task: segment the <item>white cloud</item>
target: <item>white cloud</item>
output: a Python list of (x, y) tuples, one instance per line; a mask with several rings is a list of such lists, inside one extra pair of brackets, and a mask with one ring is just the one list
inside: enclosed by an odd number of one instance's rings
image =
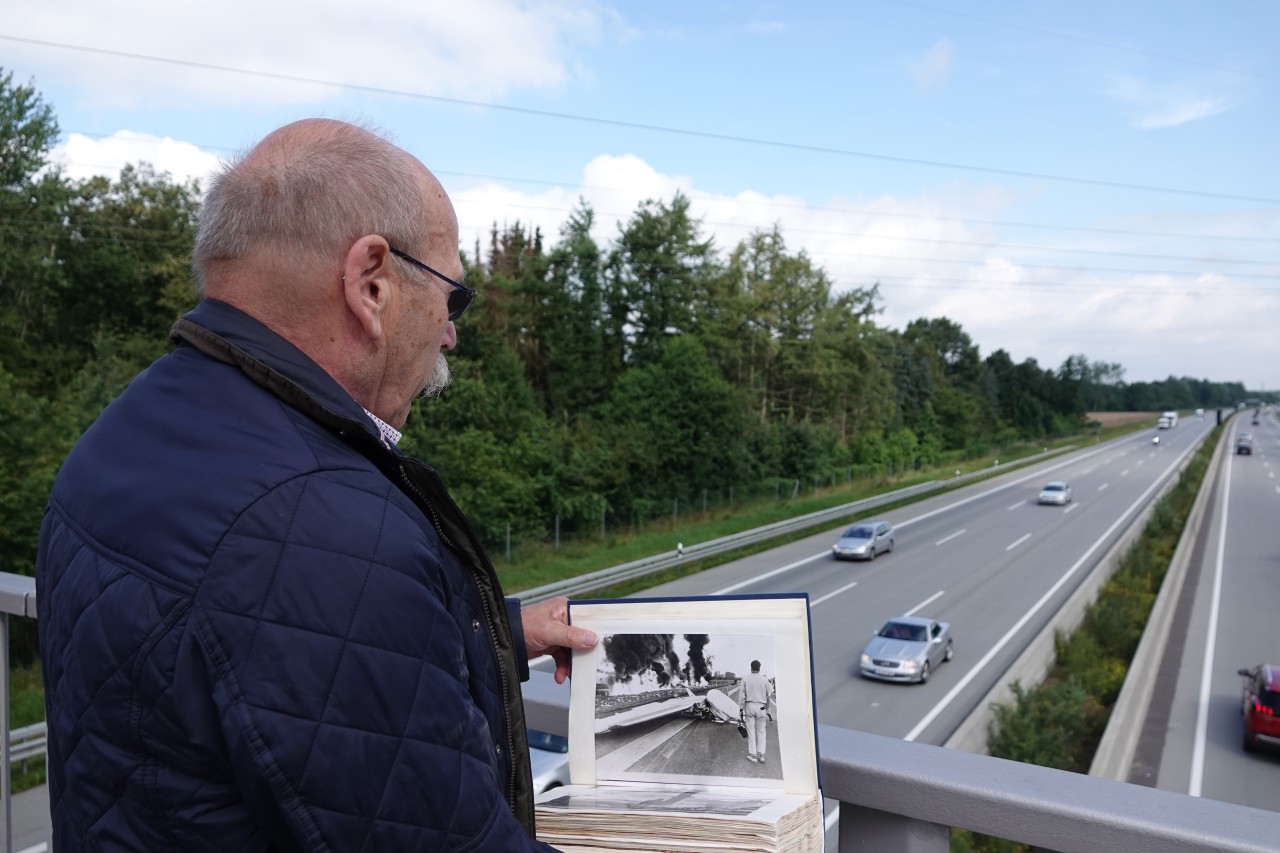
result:
[(743, 31), (749, 35), (758, 36), (775, 36), (786, 32), (789, 28), (785, 21), (775, 20), (754, 20), (746, 23), (743, 27)]
[[(88, 12), (79, 0), (44, 0), (6, 8), (6, 30), (35, 39), (178, 61), (165, 64), (123, 56), (20, 44), (6, 44), (40, 80), (72, 79), (81, 85), (84, 103), (101, 107), (187, 103), (194, 99), (212, 105), (255, 105), (313, 103), (332, 96), (334, 88), (287, 78), (331, 81), (419, 93), (485, 100), (500, 99), (514, 90), (562, 87), (571, 79), (573, 47), (595, 42), (617, 19), (594, 0), (469, 0), (465, 3), (422, 3), (415, 0), (389, 0), (374, 9), (338, 0), (318, 0), (303, 7), (277, 0), (234, 0), (213, 4), (190, 4), (143, 0)], [(258, 74), (226, 73), (202, 65), (252, 70)]]
[(201, 181), (202, 186), (207, 186), (207, 178), (217, 168), (219, 161), (217, 157), (188, 142), (122, 130), (98, 141), (77, 133), (70, 133), (64, 143), (55, 147), (51, 153), (51, 160), (62, 168), (63, 174), (74, 179), (83, 179), (95, 175), (104, 175), (110, 178), (116, 178), (125, 165), (148, 162), (159, 172), (168, 173), (174, 181), (184, 183), (193, 179)]
[(1183, 86), (1161, 86), (1131, 77), (1122, 77), (1114, 81), (1107, 90), (1108, 96), (1130, 109), (1132, 126), (1141, 130), (1168, 128), (1208, 118), (1223, 113), (1232, 108), (1233, 104), (1225, 97), (1207, 95), (1191, 91)]
[(923, 92), (941, 86), (949, 75), (954, 61), (954, 47), (950, 39), (944, 38), (935, 43), (920, 59), (908, 62), (908, 68), (919, 90)]

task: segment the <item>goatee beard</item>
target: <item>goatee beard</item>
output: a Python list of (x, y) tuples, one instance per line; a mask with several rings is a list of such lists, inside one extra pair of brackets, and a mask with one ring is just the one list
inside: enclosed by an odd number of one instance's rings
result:
[(442, 351), (437, 356), (431, 376), (419, 394), (417, 399), (424, 399), (439, 396), (449, 385), (451, 378), (451, 372), (445, 355)]

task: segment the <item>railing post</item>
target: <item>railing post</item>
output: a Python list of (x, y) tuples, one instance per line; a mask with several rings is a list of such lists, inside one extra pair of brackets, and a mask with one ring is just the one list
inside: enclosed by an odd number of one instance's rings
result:
[(910, 818), (905, 816), (842, 802), (840, 806), (838, 853), (877, 853), (881, 851), (895, 851), (899, 853), (948, 853), (950, 846), (950, 829), (946, 826)]
[(3, 849), (8, 853), (13, 852), (11, 772), (10, 737), (10, 681), (9, 658), (9, 613), (2, 613), (0, 617), (0, 736), (0, 797), (3, 801), (4, 816)]

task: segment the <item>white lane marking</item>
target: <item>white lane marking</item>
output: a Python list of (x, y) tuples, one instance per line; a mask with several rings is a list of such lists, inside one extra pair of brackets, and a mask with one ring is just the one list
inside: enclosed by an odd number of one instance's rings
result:
[(1145, 460), (1139, 459), (1136, 464), (1139, 465), (1143, 464), (1146, 460)]
[(1006, 547), (1005, 551), (1009, 551), (1018, 546), (1030, 538), (1032, 534), (1027, 533)]
[(1129, 473), (1129, 469), (1126, 469), (1121, 472), (1121, 476), (1125, 476)]
[(1107, 489), (1109, 485), (1109, 483), (1104, 483), (1099, 486), (1097, 490), (1099, 491), (1103, 491)]
[(903, 614), (905, 616), (911, 616), (919, 611), (943, 595), (944, 595), (945, 591), (939, 591), (923, 601), (915, 607)]
[(1274, 479), (1274, 472), (1270, 472), (1270, 470), (1268, 473), (1268, 477)]
[(1276, 485), (1278, 486), (1275, 486), (1275, 490), (1279, 495), (1280, 493), (1280, 485)]
[(828, 594), (810, 603), (810, 607), (816, 606), (858, 585), (856, 581), (855, 581)]
[(1074, 503), (1068, 505), (1064, 510), (1064, 514), (1070, 512), (1074, 510), (1078, 507), (1078, 504)]
[[(961, 529), (935, 542), (935, 545), (939, 546), (958, 537), (966, 532), (966, 529)], [(1280, 486), (1276, 488), (1280, 491)]]
[(37, 844), (19, 851), (19, 853), (46, 853), (47, 849), (48, 849), (47, 842), (41, 842)]
[(1007, 510), (1011, 511), (1023, 506), (1028, 502), (1024, 500), (1007, 507)]
[(760, 581), (828, 556), (829, 552), (825, 551), (815, 555), (804, 558), (773, 570), (764, 574), (755, 576), (751, 578), (732, 585), (712, 594), (717, 595), (724, 595)]
[(831, 810), (826, 817), (825, 822), (825, 830), (829, 833), (831, 832), (834, 825), (838, 822), (840, 807), (838, 802)]
[(1203, 778), (1209, 695), (1214, 661), (1216, 638), (1222, 583), (1232, 469), (1234, 465), (1234, 456), (1227, 465), (1222, 494), (1223, 498), (1208, 623), (1206, 630), (1205, 653), (1200, 685), (1199, 704), (1197, 711), (1188, 794), (1197, 797), (1201, 796)]
[(1192, 451), (1189, 446), (1174, 460), (1112, 524), (1060, 578), (1023, 615), (953, 687), (905, 737), (906, 741), (914, 741), (968, 686), (1033, 617), (1045, 606), (1092, 555), (1124, 522), (1183, 460)]

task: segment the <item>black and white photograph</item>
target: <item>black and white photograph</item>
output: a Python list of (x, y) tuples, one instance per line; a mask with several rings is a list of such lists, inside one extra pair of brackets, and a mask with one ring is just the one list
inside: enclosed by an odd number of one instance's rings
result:
[(782, 780), (778, 749), (778, 713), (774, 638), (769, 634), (645, 633), (604, 634), (595, 674), (595, 757), (597, 778), (675, 781), (681, 777), (701, 779), (730, 777), (742, 780)]
[(569, 785), (540, 793), (537, 803), (538, 837), (561, 850), (646, 851), (660, 838), (662, 850), (703, 853), (713, 849), (817, 853), (823, 849), (824, 823), (819, 775), (807, 596), (798, 594), (569, 601), (569, 622), (595, 631), (600, 641), (591, 649), (574, 652), (569, 713)]

